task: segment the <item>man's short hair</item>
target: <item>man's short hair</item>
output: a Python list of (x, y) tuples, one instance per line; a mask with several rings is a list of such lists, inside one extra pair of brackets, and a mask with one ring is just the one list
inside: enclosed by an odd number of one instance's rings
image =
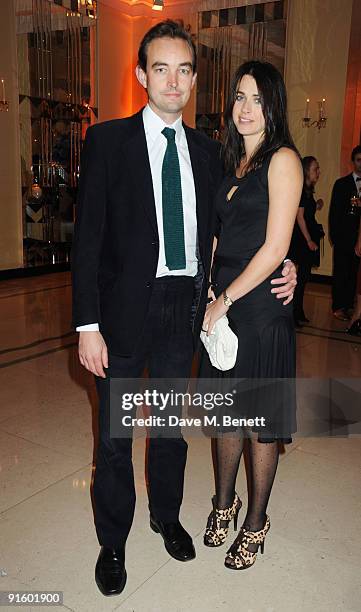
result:
[(190, 33), (185, 30), (182, 24), (171, 20), (168, 20), (155, 24), (145, 35), (140, 44), (138, 52), (138, 64), (144, 72), (146, 71), (147, 61), (147, 52), (148, 46), (153, 40), (166, 37), (174, 39), (178, 38), (184, 40), (188, 45), (192, 54), (192, 65), (193, 73), (196, 73), (196, 64), (197, 60), (196, 53), (196, 49)]
[(357, 145), (352, 151), (351, 156), (351, 160), (354, 161), (356, 156), (357, 155), (361, 154), (361, 145)]

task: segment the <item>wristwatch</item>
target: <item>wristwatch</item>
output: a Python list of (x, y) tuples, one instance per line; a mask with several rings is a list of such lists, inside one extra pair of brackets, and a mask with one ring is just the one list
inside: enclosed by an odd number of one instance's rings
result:
[(224, 290), (222, 296), (223, 294), (224, 305), (228, 307), (229, 307), (233, 304), (233, 300), (227, 295), (226, 290)]

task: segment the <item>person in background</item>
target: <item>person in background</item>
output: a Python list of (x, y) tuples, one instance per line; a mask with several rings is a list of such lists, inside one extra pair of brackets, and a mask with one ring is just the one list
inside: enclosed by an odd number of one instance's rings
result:
[(332, 303), (333, 315), (340, 320), (349, 320), (353, 309), (359, 258), (354, 250), (358, 239), (359, 215), (352, 212), (350, 202), (352, 196), (360, 196), (361, 192), (361, 145), (357, 145), (352, 151), (351, 158), (353, 165), (353, 172), (344, 177), (339, 178), (334, 185), (331, 199), (329, 215), (329, 235), (333, 248), (333, 270)]
[(320, 167), (317, 159), (313, 156), (307, 156), (302, 159), (302, 163), (304, 176), (304, 184), (291, 244), (290, 255), (298, 265), (298, 283), (295, 290), (294, 303), (294, 318), (296, 327), (300, 327), (304, 323), (308, 323), (309, 321), (304, 312), (304, 295), (306, 284), (309, 279), (312, 267), (316, 265), (318, 260), (320, 243), (320, 235), (319, 226), (315, 217), (316, 211), (321, 209), (323, 205), (322, 198), (316, 201), (314, 197), (315, 186), (320, 176)]

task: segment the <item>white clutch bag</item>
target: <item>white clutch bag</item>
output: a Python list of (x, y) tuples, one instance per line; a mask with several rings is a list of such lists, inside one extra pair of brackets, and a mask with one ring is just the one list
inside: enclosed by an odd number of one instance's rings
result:
[(212, 365), (223, 372), (233, 368), (236, 362), (238, 347), (238, 338), (229, 326), (228, 316), (224, 315), (216, 323), (209, 337), (205, 331), (201, 331), (200, 337), (208, 353)]

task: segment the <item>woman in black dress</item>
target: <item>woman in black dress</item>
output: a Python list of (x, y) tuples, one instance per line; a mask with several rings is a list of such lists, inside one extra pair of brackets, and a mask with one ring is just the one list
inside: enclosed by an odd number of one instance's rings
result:
[[(251, 61), (242, 65), (235, 74), (225, 120), (224, 160), (228, 175), (217, 194), (216, 207), (219, 223), (219, 233), (214, 253), (212, 283), (215, 298), (207, 307), (203, 327), (210, 334), (217, 320), (227, 313), (231, 327), (238, 337), (238, 354), (234, 369), (225, 376), (236, 378), (293, 378), (295, 374), (295, 338), (292, 303), (275, 299), (269, 290), (271, 280), (279, 276), (283, 260), (288, 252), (303, 183), (302, 166), (288, 129), (286, 110), (286, 94), (283, 80), (277, 69), (267, 62)], [(255, 428), (251, 431), (225, 429), (216, 439), (216, 494), (213, 500), (213, 510), (208, 519), (204, 542), (208, 546), (218, 546), (224, 543), (228, 533), (229, 522), (233, 519), (236, 525), (241, 502), (234, 489), (245, 436), (249, 436), (251, 489), (249, 493), (247, 513), (242, 528), (228, 552), (224, 564), (231, 569), (245, 569), (254, 564), (259, 545), (263, 553), (264, 540), (270, 526), (266, 510), (278, 463), (279, 441), (290, 442), (292, 433), (296, 430), (294, 397), (292, 391), (288, 393), (286, 389), (271, 389), (265, 394), (267, 406), (256, 402), (253, 415), (267, 414), (266, 427)], [(213, 367), (205, 352), (201, 366), (201, 377), (222, 379), (222, 373)], [(240, 403), (240, 416), (253, 416), (251, 411)]]
[(315, 216), (316, 210), (320, 210), (324, 202), (320, 199), (316, 201), (314, 197), (315, 186), (320, 176), (320, 169), (319, 164), (316, 158), (312, 156), (307, 156), (302, 159), (302, 163), (304, 175), (304, 185), (297, 215), (297, 221), (295, 225), (291, 243), (290, 254), (292, 258), (298, 265), (298, 280), (293, 300), (295, 324), (298, 328), (303, 323), (308, 323), (309, 319), (305, 315), (303, 307), (305, 287), (310, 275), (313, 266), (319, 265), (319, 252), (321, 235), (318, 223)]

